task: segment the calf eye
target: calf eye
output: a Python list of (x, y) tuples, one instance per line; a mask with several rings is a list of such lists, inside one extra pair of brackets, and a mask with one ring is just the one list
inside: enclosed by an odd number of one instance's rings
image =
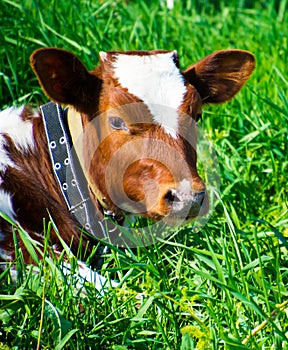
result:
[(127, 126), (123, 120), (124, 119), (122, 119), (118, 117), (109, 117), (109, 123), (112, 128), (116, 130), (122, 130), (127, 131), (129, 130)]

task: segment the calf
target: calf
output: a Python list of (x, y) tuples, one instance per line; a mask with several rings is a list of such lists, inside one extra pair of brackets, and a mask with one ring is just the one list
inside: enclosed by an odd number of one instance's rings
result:
[[(81, 244), (84, 250), (90, 239), (84, 232), (102, 236), (101, 221), (106, 214), (112, 215), (116, 222), (122, 224), (126, 215), (135, 214), (157, 221), (162, 220), (171, 225), (186, 223), (207, 212), (208, 203), (205, 185), (197, 173), (196, 162), (197, 121), (201, 116), (203, 104), (225, 102), (233, 97), (242, 87), (253, 71), (255, 64), (253, 54), (239, 50), (218, 51), (182, 71), (175, 51), (137, 51), (100, 53), (100, 65), (89, 73), (82, 63), (71, 53), (60, 49), (48, 48), (35, 51), (31, 57), (31, 65), (46, 95), (55, 103), (34, 110), (28, 106), (4, 110), (0, 115), (0, 210), (22, 226), (37, 241), (43, 241), (43, 220), (52, 217), (64, 241), (77, 253)], [(0, 218), (0, 261), (12, 261), (15, 257), (10, 223)], [(59, 237), (53, 229), (50, 238), (55, 250), (60, 249)], [(30, 262), (30, 256), (19, 238), (25, 261)], [(57, 149), (62, 147), (64, 151), (63, 163), (57, 159)], [(72, 159), (77, 160), (71, 149), (73, 144), (80, 166), (71, 165)], [(82, 214), (76, 211), (81, 207), (91, 213), (82, 219)], [(80, 199), (73, 204), (74, 188)], [(90, 242), (87, 251), (91, 252), (94, 242)], [(56, 114), (56, 124), (49, 124)], [(85, 189), (77, 189), (80, 181)], [(56, 135), (51, 135), (49, 129), (56, 131)], [(99, 257), (96, 253), (95, 262), (96, 267)], [(64, 111), (59, 105), (68, 106)]]

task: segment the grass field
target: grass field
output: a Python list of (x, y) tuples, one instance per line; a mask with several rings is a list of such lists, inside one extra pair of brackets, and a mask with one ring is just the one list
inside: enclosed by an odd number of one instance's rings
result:
[[(116, 350), (149, 349), (189, 350), (248, 349), (288, 349), (288, 216), (287, 212), (288, 62), (288, 0), (263, 1), (231, 0), (176, 1), (172, 10), (167, 9), (165, 1), (119, 1), (73, 0), (69, 2), (57, 0), (1, 0), (0, 8), (0, 109), (15, 104), (30, 103), (35, 106), (46, 100), (29, 66), (29, 56), (35, 48), (50, 46), (64, 48), (76, 53), (91, 70), (97, 63), (99, 50), (164, 49), (177, 49), (183, 68), (212, 52), (220, 49), (237, 48), (248, 50), (255, 54), (257, 65), (255, 73), (237, 97), (227, 104), (207, 107), (200, 126), (212, 142), (219, 162), (221, 183), (218, 203), (209, 221), (201, 231), (195, 233), (188, 227), (179, 228), (166, 239), (150, 246), (120, 251), (112, 247), (105, 260), (102, 273), (121, 282), (120, 286), (101, 297), (90, 284), (86, 284), (86, 292), (77, 286), (77, 278), (62, 275), (59, 267), (60, 263), (44, 254), (44, 259), (36, 264), (37, 274), (32, 274), (32, 268), (23, 266), (20, 251), (16, 263), (18, 270), (16, 287), (10, 280), (9, 269), (0, 274), (0, 349), (112, 349)], [(31, 254), (35, 248), (31, 242)], [(48, 241), (44, 252), (49, 250)], [(22, 231), (24, 240), (29, 240)], [(141, 292), (142, 298), (135, 298)]]

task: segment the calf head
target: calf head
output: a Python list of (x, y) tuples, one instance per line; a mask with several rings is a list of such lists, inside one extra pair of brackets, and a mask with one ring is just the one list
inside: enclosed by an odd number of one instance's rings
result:
[(64, 104), (77, 111), (83, 127), (82, 143), (83, 155), (83, 165), (93, 200), (98, 207), (99, 203), (106, 208), (116, 213), (136, 213), (154, 220), (165, 220), (171, 224), (189, 222), (199, 215), (206, 214), (209, 205), (205, 186), (196, 169), (197, 122), (201, 115), (203, 105), (209, 103), (220, 103), (231, 99), (242, 87), (253, 71), (255, 64), (253, 55), (246, 51), (236, 50), (217, 51), (181, 72), (179, 65), (176, 51), (137, 51), (100, 53), (100, 64), (95, 70), (88, 72), (82, 63), (72, 54), (66, 51), (57, 49), (39, 49), (31, 57), (31, 64), (46, 94), (57, 103)]

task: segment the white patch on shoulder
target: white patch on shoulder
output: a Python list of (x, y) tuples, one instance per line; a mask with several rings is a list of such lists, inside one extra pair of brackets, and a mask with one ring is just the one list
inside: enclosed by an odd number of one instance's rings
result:
[(138, 97), (147, 105), (151, 112), (155, 122), (163, 127), (166, 132), (176, 138), (178, 127), (178, 109), (182, 103), (185, 94), (187, 90), (185, 86), (183, 78), (173, 59), (175, 51), (165, 53), (160, 53), (152, 55), (129, 55), (120, 53), (116, 55), (116, 59), (113, 64), (115, 77), (117, 78), (122, 87), (127, 88), (130, 93)]
[(5, 214), (10, 218), (14, 220), (15, 220), (15, 214), (13, 209), (12, 200), (12, 196), (8, 193), (2, 189), (0, 189), (0, 211)]
[[(8, 135), (14, 142), (18, 150), (25, 151), (34, 147), (33, 130), (33, 125), (31, 121), (23, 121), (20, 116), (23, 111), (24, 107), (16, 108), (11, 107), (0, 112), (0, 171), (4, 171), (8, 166), (15, 167), (15, 165), (10, 158), (5, 149), (6, 140), (4, 136)], [(36, 111), (35, 116), (36, 118)]]

